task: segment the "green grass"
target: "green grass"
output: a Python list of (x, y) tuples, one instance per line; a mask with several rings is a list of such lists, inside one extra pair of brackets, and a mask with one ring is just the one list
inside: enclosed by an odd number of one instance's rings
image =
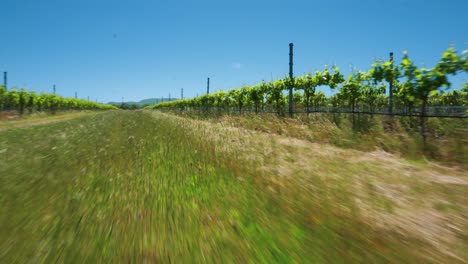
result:
[[(418, 250), (425, 247), (422, 242), (390, 232), (379, 230), (364, 221), (352, 198), (350, 183), (341, 180), (314, 178), (310, 188), (298, 181), (290, 180), (281, 182), (273, 181), (274, 175), (261, 173), (259, 162), (245, 160), (234, 151), (230, 155), (218, 151), (220, 144), (210, 140), (210, 131), (158, 113), (119, 111), (112, 111), (62, 122), (22, 129), (13, 128), (0, 133), (0, 263), (91, 263), (96, 262), (207, 263), (417, 263), (424, 260)], [(389, 207), (388, 201), (380, 201), (378, 206)], [(287, 162), (294, 162), (294, 157), (286, 157)], [(226, 136), (224, 145), (232, 140)]]

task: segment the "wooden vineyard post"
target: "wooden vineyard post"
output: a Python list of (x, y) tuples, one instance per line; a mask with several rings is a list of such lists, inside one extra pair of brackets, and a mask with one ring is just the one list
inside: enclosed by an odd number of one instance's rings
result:
[[(181, 100), (185, 99), (184, 98), (183, 93), (183, 88), (181, 88)], [(181, 107), (181, 111), (185, 110), (184, 109), (183, 103), (180, 104), (182, 104)]]
[[(389, 114), (391, 115), (393, 112), (393, 78), (389, 83)], [(393, 52), (390, 52), (390, 59), (392, 70), (393, 72)]]
[(7, 102), (8, 102), (6, 94), (8, 92), (7, 83), (7, 72), (4, 72), (4, 83), (5, 91), (4, 106), (3, 108), (5, 108), (2, 110), (6, 111), (7, 109)]
[(293, 114), (293, 88), (294, 84), (293, 71), (293, 43), (290, 43), (289, 46), (289, 75), (291, 83), (290, 82), (289, 89), (289, 113), (292, 118)]
[[(207, 81), (207, 95), (209, 95), (210, 85), (210, 79), (208, 76)], [(209, 110), (209, 106), (207, 101), (205, 101), (205, 111), (208, 112)]]

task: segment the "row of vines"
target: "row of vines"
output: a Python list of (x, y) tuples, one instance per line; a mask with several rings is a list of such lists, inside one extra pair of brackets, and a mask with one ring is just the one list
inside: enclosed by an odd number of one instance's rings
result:
[[(417, 67), (405, 52), (401, 62), (397, 64), (392, 60), (388, 61), (376, 60), (368, 71), (356, 70), (345, 79), (338, 67), (326, 67), (321, 71), (317, 71), (292, 79), (288, 77), (269, 82), (264, 81), (257, 85), (227, 91), (220, 90), (212, 94), (207, 94), (193, 98), (160, 103), (150, 107), (156, 109), (193, 109), (242, 112), (246, 111), (257, 112), (274, 112), (283, 116), (287, 110), (288, 95), (284, 92), (290, 87), (294, 87), (295, 91), (293, 95), (293, 108), (295, 112), (312, 112), (331, 111), (381, 113), (419, 115), (437, 114), (435, 111), (444, 111), (439, 114), (465, 116), (468, 103), (468, 85), (465, 81), (462, 86), (451, 90), (449, 79), (451, 75), (468, 72), (468, 52), (464, 51), (461, 55), (452, 47), (443, 53), (442, 57), (433, 68)], [(327, 97), (323, 91), (318, 91), (317, 87), (329, 87), (333, 94)]]
[(64, 110), (101, 110), (116, 109), (116, 107), (111, 105), (98, 103), (86, 100), (71, 98), (60, 97), (59, 95), (42, 93), (37, 94), (33, 91), (27, 91), (24, 89), (18, 90), (16, 89), (6, 90), (5, 86), (0, 86), (0, 111), (5, 110), (17, 110), (20, 114), (24, 114), (26, 110), (29, 114), (35, 111), (50, 111), (52, 112)]

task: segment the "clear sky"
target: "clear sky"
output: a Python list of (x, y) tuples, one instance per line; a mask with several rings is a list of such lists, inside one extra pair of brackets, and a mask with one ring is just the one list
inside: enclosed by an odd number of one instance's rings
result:
[[(73, 97), (76, 90), (78, 97), (96, 99), (101, 102), (142, 99), (172, 95), (178, 98), (182, 87), (186, 98), (206, 92), (206, 78), (211, 76), (211, 90), (235, 88), (285, 76), (288, 72), (288, 43), (294, 42), (295, 64), (295, 76), (322, 68), (325, 64), (338, 66), (347, 74), (353, 67), (367, 71), (374, 58), (387, 58), (390, 51), (395, 52), (395, 59), (399, 60), (405, 48), (417, 64), (432, 67), (449, 46), (453, 45), (460, 51), (468, 48), (468, 0), (419, 0), (279, 1), (232, 0), (224, 1), (113, 0), (2, 0), (0, 4), (0, 71), (8, 71), (10, 87), (24, 87), (28, 90), (51, 92), (53, 83), (57, 85), (57, 94)], [(455, 87), (467, 79), (466, 74), (453, 79)]]

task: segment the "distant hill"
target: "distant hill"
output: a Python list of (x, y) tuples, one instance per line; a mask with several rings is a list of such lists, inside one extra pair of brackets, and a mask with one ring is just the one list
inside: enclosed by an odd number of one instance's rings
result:
[[(176, 98), (167, 98), (150, 98), (148, 99), (144, 99), (137, 102), (133, 101), (129, 101), (123, 102), (124, 103), (130, 105), (136, 105), (140, 107), (148, 105), (153, 105), (161, 102), (162, 100), (163, 102), (170, 101), (178, 99)], [(122, 102), (109, 102), (108, 104), (116, 105), (120, 105)]]

